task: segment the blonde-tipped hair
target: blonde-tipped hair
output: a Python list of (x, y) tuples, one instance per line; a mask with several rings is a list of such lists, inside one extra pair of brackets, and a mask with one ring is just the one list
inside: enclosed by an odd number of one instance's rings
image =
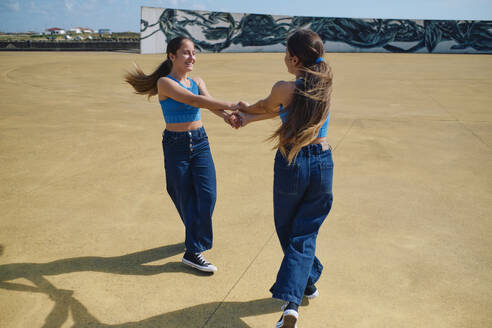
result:
[(293, 162), (301, 148), (309, 144), (316, 139), (320, 129), (329, 115), (330, 103), (332, 88), (332, 80), (333, 76), (331, 68), (323, 59), (324, 53), (324, 46), (322, 41), (318, 34), (310, 30), (298, 30), (287, 39), (287, 49), (291, 56), (297, 56), (300, 60), (303, 66), (300, 68), (301, 76), (296, 82), (296, 87), (291, 104), (285, 109), (288, 113), (285, 121), (273, 134), (269, 139), (275, 142), (275, 148), (279, 148), (281, 152), (287, 159), (289, 163)]

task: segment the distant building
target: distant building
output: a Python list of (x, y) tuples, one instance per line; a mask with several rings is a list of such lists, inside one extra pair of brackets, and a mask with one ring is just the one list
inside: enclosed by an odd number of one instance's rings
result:
[(44, 30), (50, 34), (55, 35), (65, 35), (66, 33), (67, 32), (63, 29), (55, 27), (51, 28)]
[(102, 35), (103, 34), (112, 34), (111, 30), (109, 29), (100, 29), (99, 28), (98, 33)]
[(77, 27), (76, 28), (72, 28), (68, 31), (72, 32), (70, 33), (81, 34), (82, 32), (81, 28)]
[(86, 33), (90, 34), (94, 33), (94, 30), (86, 27), (76, 27), (71, 29), (70, 30), (70, 31), (77, 34)]

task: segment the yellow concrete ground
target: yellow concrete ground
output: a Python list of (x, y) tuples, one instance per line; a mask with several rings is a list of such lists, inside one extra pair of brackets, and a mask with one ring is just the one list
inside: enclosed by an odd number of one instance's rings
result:
[[(214, 248), (205, 254), (220, 270), (213, 276), (199, 274), (181, 265), (184, 228), (165, 189), (161, 135), (164, 124), (158, 103), (136, 95), (121, 79), (134, 60), (148, 71), (157, 65), (163, 56), (116, 53), (45, 53), (0, 53), (0, 327), (133, 327), (273, 327), (280, 314), (280, 302), (271, 299), (268, 290), (275, 278), (282, 254), (274, 230), (272, 214), (273, 150), (264, 140), (275, 129), (279, 121), (259, 122), (236, 132), (204, 109), (202, 116), (210, 139), (218, 176), (218, 198), (214, 219)], [(299, 327), (411, 327), (492, 327), (492, 55), (327, 54), (336, 74), (329, 138), (335, 150), (334, 207), (318, 236), (318, 255), (326, 267), (319, 284), (320, 297), (301, 307)], [(212, 95), (225, 100), (251, 102), (266, 95), (275, 81), (290, 78), (283, 67), (283, 54), (199, 54), (195, 74), (203, 77)]]

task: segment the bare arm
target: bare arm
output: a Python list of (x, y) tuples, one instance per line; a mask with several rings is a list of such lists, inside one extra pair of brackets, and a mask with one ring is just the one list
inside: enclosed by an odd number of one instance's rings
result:
[(233, 109), (234, 104), (228, 102), (217, 100), (209, 96), (202, 94), (196, 95), (180, 86), (174, 81), (167, 78), (163, 77), (158, 80), (158, 93), (160, 99), (165, 98), (171, 98), (175, 100), (189, 105), (195, 107), (204, 108), (212, 110)]
[(279, 106), (283, 105), (284, 106), (288, 105), (291, 101), (295, 88), (295, 83), (291, 82), (279, 81), (272, 87), (271, 93), (264, 99), (260, 100), (254, 104), (249, 106), (245, 106), (240, 104), (240, 108), (241, 112), (258, 114), (263, 113), (271, 113), (278, 110)]
[(278, 108), (277, 111), (271, 112), (270, 113), (254, 114), (239, 112), (240, 118), (241, 116), (242, 127), (243, 127), (252, 122), (264, 120), (273, 118), (279, 115)]
[[(214, 99), (210, 94), (207, 89), (205, 83), (200, 77), (198, 77), (194, 78), (194, 80), (197, 84), (199, 88), (199, 94), (209, 98)], [(228, 122), (229, 116), (229, 114), (223, 109), (216, 110), (214, 109), (208, 108), (212, 111), (211, 112), (218, 116), (222, 118)], [(231, 109), (230, 107), (226, 109)]]

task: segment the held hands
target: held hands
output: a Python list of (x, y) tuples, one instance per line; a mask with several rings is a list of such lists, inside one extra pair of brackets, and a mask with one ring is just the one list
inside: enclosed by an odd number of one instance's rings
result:
[(244, 112), (247, 107), (249, 107), (249, 104), (248, 103), (243, 101), (239, 101), (234, 107), (234, 108), (237, 112), (238, 110)]
[(238, 129), (243, 126), (243, 124), (242, 117), (239, 115), (237, 110), (228, 115), (228, 121), (227, 121), (233, 128)]
[(241, 111), (243, 109), (249, 106), (249, 104), (245, 102), (241, 101), (232, 107), (233, 111), (231, 114), (227, 114), (228, 116), (224, 118), (225, 122), (229, 124), (232, 128), (238, 129), (245, 126), (249, 123), (249, 115)]

